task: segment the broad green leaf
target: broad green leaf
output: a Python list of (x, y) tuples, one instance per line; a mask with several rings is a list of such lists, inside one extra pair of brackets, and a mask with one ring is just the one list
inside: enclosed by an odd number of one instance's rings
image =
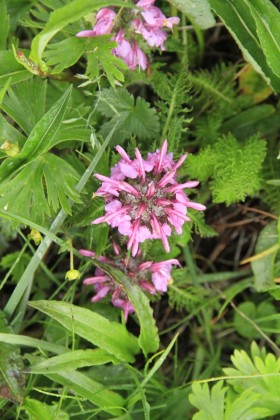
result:
[(167, 0), (182, 12), (190, 16), (201, 29), (207, 29), (215, 25), (215, 20), (213, 15), (211, 11), (210, 5), (208, 0)]
[(42, 71), (46, 69), (46, 66), (42, 60), (42, 55), (47, 45), (54, 35), (61, 30), (67, 25), (98, 9), (108, 6), (117, 6), (134, 7), (126, 2), (115, 0), (110, 1), (98, 0), (73, 0), (73, 1), (58, 9), (51, 13), (50, 18), (46, 26), (32, 41), (30, 59), (42, 67)]
[(272, 252), (259, 257), (258, 259), (254, 260), (251, 264), (255, 279), (255, 287), (257, 291), (263, 291), (276, 286), (273, 280), (274, 278), (274, 268), (275, 260), (277, 253), (279, 249), (276, 245), (278, 244), (278, 236), (277, 223), (273, 222), (263, 228), (258, 238), (255, 250), (255, 254), (260, 254), (268, 250), (273, 247)]
[(94, 264), (99, 267), (105, 272), (112, 277), (115, 281), (123, 286), (128, 296), (129, 300), (133, 305), (139, 320), (141, 331), (140, 329), (139, 344), (143, 351), (146, 356), (149, 353), (157, 351), (159, 344), (159, 338), (158, 333), (153, 316), (152, 310), (150, 306), (150, 302), (143, 292), (137, 285), (132, 283), (130, 279), (126, 276), (119, 270), (115, 269), (110, 266), (106, 264), (101, 263), (94, 259)]
[(134, 356), (139, 350), (136, 338), (126, 330), (126, 327), (115, 322), (111, 322), (102, 316), (87, 309), (63, 302), (51, 301), (43, 301), (30, 302), (30, 305), (48, 315), (63, 325), (65, 328), (113, 355), (121, 361), (134, 362)]
[(1, 21), (0, 30), (0, 50), (5, 50), (6, 48), (6, 44), (9, 31), (9, 16), (7, 12), (7, 7), (6, 0), (0, 0)]
[(272, 70), (280, 80), (280, 68), (279, 64), (280, 56), (280, 12), (273, 4), (270, 0), (244, 0), (245, 3), (250, 10), (255, 20), (257, 28), (257, 32), (260, 42), (261, 46), (263, 49), (268, 63)]
[[(264, 77), (267, 83), (271, 85), (276, 92), (280, 92), (280, 78), (277, 77), (270, 67), (266, 53), (263, 49), (258, 34), (256, 21), (252, 14), (253, 3), (255, 8), (257, 7), (256, 3), (250, 2), (250, 7), (248, 7), (248, 0), (225, 0), (222, 2), (219, 0), (210, 0), (211, 6), (225, 24), (240, 48), (246, 61), (250, 63), (254, 69)], [(266, 35), (269, 36), (269, 31)]]
[(22, 151), (16, 156), (12, 158), (7, 158), (2, 164), (0, 168), (0, 180), (4, 180), (21, 166), (33, 160), (38, 156), (47, 151), (50, 147), (52, 141), (58, 131), (63, 119), (71, 93), (71, 85), (63, 95), (40, 120), (33, 129), (24, 145)]
[(24, 135), (18, 130), (8, 123), (7, 119), (2, 115), (0, 113), (0, 140), (1, 144), (7, 141), (14, 144), (19, 143), (17, 144), (22, 148), (26, 139)]
[(119, 363), (117, 359), (103, 350), (99, 349), (89, 349), (85, 350), (78, 350), (69, 352), (50, 358), (28, 368), (28, 372), (36, 374), (42, 374), (59, 373), (84, 367), (97, 365), (101, 365), (112, 362), (115, 363)]
[(22, 65), (17, 62), (15, 58), (12, 50), (8, 50), (6, 51), (0, 51), (0, 60), (1, 64), (0, 69), (0, 86), (3, 86), (10, 78), (10, 85), (29, 79), (33, 76), (28, 70), (23, 69)]
[(41, 401), (30, 398), (26, 398), (22, 406), (22, 410), (24, 410), (29, 417), (29, 420), (39, 420), (37, 419), (46, 420), (68, 420), (69, 416), (66, 412), (59, 410), (59, 414), (57, 411), (57, 407), (54, 405), (50, 406), (45, 403), (41, 402)]
[(223, 381), (218, 381), (212, 388), (210, 393), (209, 387), (207, 383), (201, 384), (194, 382), (192, 386), (192, 392), (189, 397), (190, 402), (200, 411), (193, 416), (193, 420), (224, 420), (224, 407), (225, 403), (224, 401), (227, 388), (223, 386)]
[[(19, 350), (16, 346), (7, 343), (3, 344), (3, 342), (0, 347), (0, 397), (10, 400), (10, 401), (18, 403), (22, 402), (23, 397), (24, 393), (24, 377), (22, 371), (23, 365)], [(3, 312), (0, 312), (0, 332), (5, 334), (9, 332), (9, 328), (6, 324), (5, 318)]]
[(76, 394), (81, 396), (85, 398), (92, 403), (96, 405), (102, 409), (106, 412), (111, 414), (114, 416), (120, 416), (124, 411), (120, 408), (124, 406), (124, 399), (118, 394), (105, 388), (103, 385), (91, 379), (87, 376), (79, 372), (75, 371), (70, 371), (65, 373), (55, 374), (45, 374), (48, 378), (73, 390)]
[(12, 334), (4, 333), (0, 333), (0, 343), (4, 343), (19, 346), (35, 348), (40, 349), (51, 352), (55, 354), (60, 354), (65, 353), (65, 349), (64, 347), (57, 344), (33, 338), (28, 336)]

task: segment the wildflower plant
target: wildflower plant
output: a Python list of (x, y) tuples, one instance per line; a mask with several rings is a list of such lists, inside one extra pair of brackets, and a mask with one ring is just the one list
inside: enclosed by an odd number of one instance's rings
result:
[(0, 0), (0, 274), (0, 413), (3, 420), (18, 418), (66, 419), (81, 418), (206, 419), (279, 418), (279, 318), (278, 311), (280, 268), (279, 243), (279, 109), (280, 75), (279, 0), (192, 1), (188, 0)]

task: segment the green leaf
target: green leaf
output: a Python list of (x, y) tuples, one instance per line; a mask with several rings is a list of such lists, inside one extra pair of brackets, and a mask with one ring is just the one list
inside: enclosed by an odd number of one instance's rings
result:
[(71, 85), (63, 95), (39, 121), (33, 129), (24, 145), (22, 151), (16, 156), (12, 158), (7, 158), (2, 164), (0, 168), (0, 180), (4, 180), (21, 166), (33, 160), (41, 154), (46, 152), (51, 146), (51, 143), (57, 132), (62, 122), (68, 103), (71, 93)]
[(28, 336), (12, 334), (2, 333), (0, 333), (0, 342), (3, 343), (14, 345), (21, 347), (21, 346), (25, 347), (29, 347), (33, 348), (40, 349), (51, 352), (57, 354), (65, 353), (66, 348), (57, 344), (33, 338)]
[[(264, 291), (270, 288), (276, 287), (276, 286), (273, 280), (274, 278), (274, 272), (275, 260), (278, 250), (277, 245), (269, 254), (262, 256), (256, 260), (252, 261), (251, 264), (255, 279), (254, 284), (257, 291)], [(277, 223), (273, 222), (263, 228), (263, 229), (259, 235), (256, 246), (255, 251), (256, 255), (257, 254), (261, 253), (278, 244), (278, 236)]]
[[(258, 73), (260, 73), (276, 92), (280, 92), (280, 78), (278, 78), (270, 66), (272, 62), (270, 55), (274, 53), (275, 57), (272, 63), (279, 61), (279, 54), (276, 53), (279, 49), (279, 44), (276, 50), (270, 50), (271, 46), (274, 41), (270, 30), (263, 34), (263, 27), (271, 18), (271, 8), (268, 1), (262, 2), (253, 2), (246, 0), (225, 0), (222, 2), (219, 0), (210, 0), (211, 6), (225, 24), (240, 48), (244, 57)], [(277, 21), (279, 12), (277, 12), (272, 20), (273, 28)], [(267, 44), (271, 45), (267, 52)], [(279, 34), (279, 25), (276, 33)], [(259, 34), (262, 36), (260, 41)], [(262, 48), (266, 45), (266, 49)]]
[(149, 300), (142, 291), (137, 285), (132, 283), (130, 279), (126, 276), (119, 270), (115, 269), (110, 266), (106, 264), (101, 263), (94, 259), (94, 264), (99, 267), (110, 276), (118, 283), (122, 285), (124, 289), (128, 296), (129, 300), (134, 307), (139, 320), (141, 331), (140, 329), (139, 344), (143, 351), (146, 356), (148, 353), (157, 351), (159, 344), (159, 340), (158, 333), (153, 316)]
[(201, 29), (207, 29), (215, 25), (215, 20), (211, 12), (210, 5), (208, 0), (167, 0), (182, 12), (190, 16)]
[(28, 164), (11, 180), (0, 186), (0, 208), (26, 219), (28, 219), (38, 224), (43, 224), (45, 216), (51, 216), (51, 208), (55, 211), (61, 206), (66, 213), (71, 214), (71, 207), (68, 198), (76, 202), (80, 201), (79, 195), (75, 188), (77, 180), (79, 177), (76, 171), (64, 160), (58, 156), (48, 153)]
[[(24, 377), (22, 372), (23, 364), (20, 355), (19, 349), (11, 344), (6, 343), (0, 345), (0, 397), (7, 399), (13, 402), (19, 403), (22, 402), (24, 393)], [(0, 333), (8, 333), (9, 329), (6, 324), (3, 312), (0, 312)]]
[(223, 124), (221, 128), (221, 132), (226, 133), (231, 132), (236, 138), (240, 140), (244, 140), (253, 135), (257, 132), (262, 136), (267, 136), (267, 135), (278, 131), (280, 127), (280, 119), (279, 114), (276, 110), (274, 106), (267, 104), (262, 104), (250, 108), (245, 110), (240, 113), (229, 119)]
[[(7, 7), (6, 0), (0, 0), (1, 19), (0, 32), (0, 50), (5, 50), (6, 48), (6, 44), (9, 31), (9, 20), (10, 22), (9, 16), (7, 12)], [(2, 67), (2, 62), (1, 65)]]
[[(260, 328), (266, 333), (266, 328), (275, 328), (276, 326), (274, 321), (267, 320), (265, 319), (271, 315), (276, 314), (276, 310), (272, 304), (265, 301), (256, 306), (253, 302), (244, 302), (238, 305), (238, 309), (242, 312), (256, 324)], [(242, 337), (250, 339), (261, 338), (260, 334), (254, 327), (254, 326), (245, 319), (237, 312), (235, 312), (234, 317), (234, 325), (236, 330)]]
[(253, 2), (249, 0), (244, 0), (245, 4), (249, 7), (252, 14), (255, 20), (257, 28), (257, 32), (260, 42), (262, 48), (265, 54), (268, 63), (270, 67), (277, 77), (280, 79), (280, 68), (279, 64), (280, 54), (280, 12), (273, 4), (270, 0), (254, 0)]
[(73, 0), (73, 1), (58, 9), (51, 13), (50, 18), (46, 26), (32, 41), (30, 59), (36, 63), (44, 70), (47, 68), (42, 60), (42, 56), (45, 49), (50, 40), (54, 37), (55, 34), (61, 30), (67, 25), (98, 9), (108, 6), (133, 7), (122, 1), (114, 0), (110, 1), (98, 0)]
[(115, 357), (100, 349), (89, 349), (85, 350), (77, 350), (65, 353), (58, 356), (53, 357), (43, 361), (28, 368), (28, 372), (35, 374), (47, 374), (64, 372), (70, 370), (75, 370), (84, 367), (97, 365), (101, 365), (112, 362), (114, 363), (118, 363), (118, 361)]
[(47, 82), (38, 78), (19, 83), (8, 90), (8, 95), (6, 95), (1, 106), (2, 110), (12, 118), (28, 136), (33, 128), (44, 115), (45, 113), (45, 106)]
[(29, 398), (26, 398), (21, 408), (21, 409), (25, 410), (26, 414), (29, 416), (29, 420), (39, 420), (37, 419), (46, 420), (68, 420), (69, 418), (68, 414), (67, 414), (63, 411), (59, 410), (58, 414), (54, 405), (50, 406), (38, 400), (33, 399)]
[(113, 355), (122, 361), (130, 362), (134, 362), (134, 356), (139, 350), (136, 338), (131, 334), (127, 332), (126, 327), (115, 322), (111, 322), (102, 316), (87, 309), (63, 302), (51, 301), (42, 301), (30, 302), (30, 305), (48, 315), (63, 325), (65, 328)]
[(118, 44), (114, 41), (111, 41), (111, 35), (104, 35), (102, 36), (98, 36), (87, 39), (87, 59), (88, 61), (86, 71), (86, 75), (91, 79), (96, 78), (99, 74), (99, 67), (101, 66), (105, 72), (108, 79), (111, 85), (114, 86), (115, 78), (123, 83), (124, 79), (123, 73), (118, 68), (125, 70), (128, 68), (124, 61), (117, 57), (112, 54), (112, 49)]
[(193, 383), (192, 388), (192, 392), (189, 397), (190, 402), (200, 411), (193, 416), (193, 420), (224, 420), (224, 399), (227, 388), (223, 387), (223, 381), (218, 381), (213, 387), (210, 392), (208, 384), (206, 382), (205, 384)]
[(103, 136), (106, 136), (110, 131), (115, 123), (118, 121), (120, 122), (118, 130), (113, 137), (112, 142), (114, 143), (122, 143), (123, 141), (131, 136), (135, 136), (141, 140), (147, 140), (155, 138), (159, 133), (159, 123), (157, 114), (155, 109), (150, 107), (150, 104), (141, 98), (134, 99), (134, 98), (126, 89), (103, 89), (98, 98), (98, 111), (107, 118), (111, 120), (103, 124), (100, 131)]
[(69, 67), (75, 64), (79, 59), (83, 53), (85, 48), (86, 38), (71, 37), (60, 42), (49, 45), (49, 49), (44, 53), (48, 66), (56, 65), (51, 71), (52, 74), (61, 73), (64, 69)]
[(12, 49), (7, 51), (0, 51), (0, 60), (1, 64), (0, 69), (0, 86), (3, 86), (10, 78), (10, 85), (29, 79), (33, 76), (28, 70), (23, 69), (22, 65), (17, 62), (15, 58)]
[(102, 409), (106, 412), (111, 414), (114, 416), (120, 416), (124, 411), (120, 408), (124, 406), (124, 399), (118, 394), (105, 388), (103, 385), (91, 379), (87, 376), (79, 372), (75, 371), (68, 371), (68, 372), (57, 374), (47, 374), (46, 376), (52, 380), (61, 384), (73, 390), (77, 394), (85, 398), (92, 403), (96, 405)]
[(225, 202), (228, 205), (237, 201), (244, 201), (247, 195), (252, 195), (259, 190), (261, 183), (260, 170), (266, 154), (266, 142), (255, 136), (242, 143), (238, 143), (232, 135), (228, 135), (217, 142), (215, 146), (215, 151), (216, 155), (214, 163), (214, 173), (213, 180), (211, 184), (211, 188), (213, 192), (213, 201), (217, 203)]
[(7, 141), (14, 144), (18, 143), (18, 145), (22, 147), (26, 139), (24, 135), (10, 124), (9, 124), (7, 120), (4, 116), (0, 114), (0, 140), (3, 144), (6, 140)]

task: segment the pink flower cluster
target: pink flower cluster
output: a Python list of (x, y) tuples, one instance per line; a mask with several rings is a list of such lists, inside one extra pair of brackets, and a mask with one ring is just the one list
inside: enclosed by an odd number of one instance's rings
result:
[[(113, 242), (113, 245), (116, 257), (112, 259), (105, 257), (98, 257), (99, 261), (107, 264), (122, 271), (130, 278), (132, 282), (139, 285), (142, 289), (150, 294), (155, 295), (158, 293), (166, 292), (168, 284), (171, 282), (171, 271), (173, 265), (179, 265), (179, 262), (175, 259), (158, 262), (148, 261), (143, 261), (139, 250), (135, 258), (126, 258), (120, 255), (119, 247)], [(95, 303), (107, 296), (111, 296), (111, 301), (114, 306), (121, 308), (124, 312), (126, 322), (129, 314), (135, 312), (134, 308), (129, 299), (122, 286), (118, 284), (101, 269), (97, 268), (93, 276), (85, 279), (83, 283), (86, 285), (93, 285), (96, 294), (91, 300)], [(95, 257), (95, 253), (87, 250), (79, 250), (80, 254), (90, 258)]]
[(191, 221), (186, 214), (189, 207), (198, 210), (205, 210), (205, 206), (191, 201), (189, 199), (183, 190), (187, 188), (193, 188), (198, 185), (198, 181), (190, 181), (180, 184), (176, 181), (178, 169), (186, 159), (187, 155), (183, 155), (175, 164), (173, 160), (173, 153), (167, 153), (168, 144), (166, 139), (161, 148), (154, 153), (148, 153), (147, 160), (143, 159), (139, 150), (135, 149), (135, 159), (131, 159), (120, 145), (115, 147), (121, 156), (120, 161), (112, 168), (110, 178), (100, 174), (94, 175), (103, 182), (95, 195), (104, 197), (106, 203), (105, 210), (105, 215), (93, 221), (92, 224), (107, 223), (113, 228), (117, 227), (119, 233), (128, 237), (127, 249), (132, 249), (132, 256), (137, 256), (139, 244), (148, 239), (161, 239), (166, 252), (170, 251), (167, 237), (171, 235), (173, 227), (178, 234), (182, 234), (182, 227), (185, 221)]
[[(107, 34), (113, 34), (112, 39), (118, 43), (117, 47), (113, 49), (112, 53), (123, 60), (127, 64), (129, 68), (133, 70), (139, 67), (144, 70), (147, 68), (148, 61), (145, 54), (138, 45), (138, 40), (144, 39), (150, 47), (157, 47), (164, 51), (165, 47), (165, 41), (167, 37), (167, 33), (161, 29), (165, 27), (172, 29), (174, 25), (179, 24), (179, 17), (174, 17), (166, 18), (159, 8), (154, 6), (155, 0), (139, 0), (135, 5), (140, 9), (124, 9), (118, 15), (114, 10), (107, 8), (100, 9), (96, 16), (96, 22), (92, 30), (81, 31), (75, 36), (82, 37), (92, 37)], [(126, 22), (126, 28), (117, 29), (121, 26), (119, 22)]]

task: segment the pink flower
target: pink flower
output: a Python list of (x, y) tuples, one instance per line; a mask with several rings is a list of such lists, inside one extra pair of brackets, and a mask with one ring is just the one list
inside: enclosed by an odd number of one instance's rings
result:
[[(147, 261), (143, 261), (140, 250), (137, 253), (136, 258), (128, 258), (121, 255), (120, 250), (117, 244), (113, 241), (113, 247), (115, 255), (114, 259), (103, 257), (99, 257), (100, 261), (105, 262), (114, 268), (117, 268), (122, 271), (130, 278), (133, 283), (137, 284), (146, 292), (155, 296), (157, 292), (162, 293), (167, 291), (168, 284), (172, 281), (171, 276), (171, 271), (174, 265), (180, 265), (177, 259), (172, 259), (160, 262)], [(86, 285), (93, 285), (95, 294), (91, 300), (94, 304), (109, 295), (113, 305), (120, 308), (124, 311), (124, 315), (126, 322), (129, 314), (135, 312), (135, 310), (122, 286), (116, 282), (99, 268), (95, 269), (94, 276), (86, 278), (83, 283)], [(90, 258), (96, 256), (92, 251), (84, 250), (79, 250), (80, 254)]]
[(137, 148), (135, 152), (135, 159), (131, 159), (120, 145), (115, 148), (121, 156), (120, 160), (111, 171), (111, 178), (98, 174), (94, 175), (103, 182), (95, 195), (104, 197), (106, 202), (105, 215), (91, 222), (95, 224), (104, 222), (113, 227), (117, 227), (120, 234), (128, 236), (128, 249), (132, 249), (133, 257), (138, 253), (139, 244), (148, 239), (161, 239), (166, 252), (170, 251), (167, 237), (171, 235), (173, 228), (178, 234), (182, 234), (182, 227), (185, 222), (190, 220), (186, 213), (188, 208), (193, 208), (200, 211), (205, 209), (205, 206), (198, 203), (191, 202), (183, 190), (187, 188), (193, 188), (198, 185), (198, 181), (190, 181), (180, 184), (176, 181), (177, 170), (185, 160), (187, 155), (182, 156), (176, 164), (173, 160), (172, 153), (167, 153), (167, 140), (165, 140), (161, 148), (154, 153), (149, 153), (145, 161)]
[(90, 30), (82, 31), (76, 34), (77, 37), (90, 37), (107, 34), (111, 33), (113, 28), (116, 16), (116, 13), (112, 10), (108, 8), (102, 8), (104, 9), (100, 9), (96, 16), (96, 23), (92, 30)]
[(147, 68), (147, 58), (146, 56), (134, 40), (130, 44), (124, 37), (124, 29), (121, 29), (112, 39), (118, 43), (118, 46), (112, 50), (112, 53), (123, 60), (128, 66), (131, 70), (135, 70), (137, 66), (144, 70)]

